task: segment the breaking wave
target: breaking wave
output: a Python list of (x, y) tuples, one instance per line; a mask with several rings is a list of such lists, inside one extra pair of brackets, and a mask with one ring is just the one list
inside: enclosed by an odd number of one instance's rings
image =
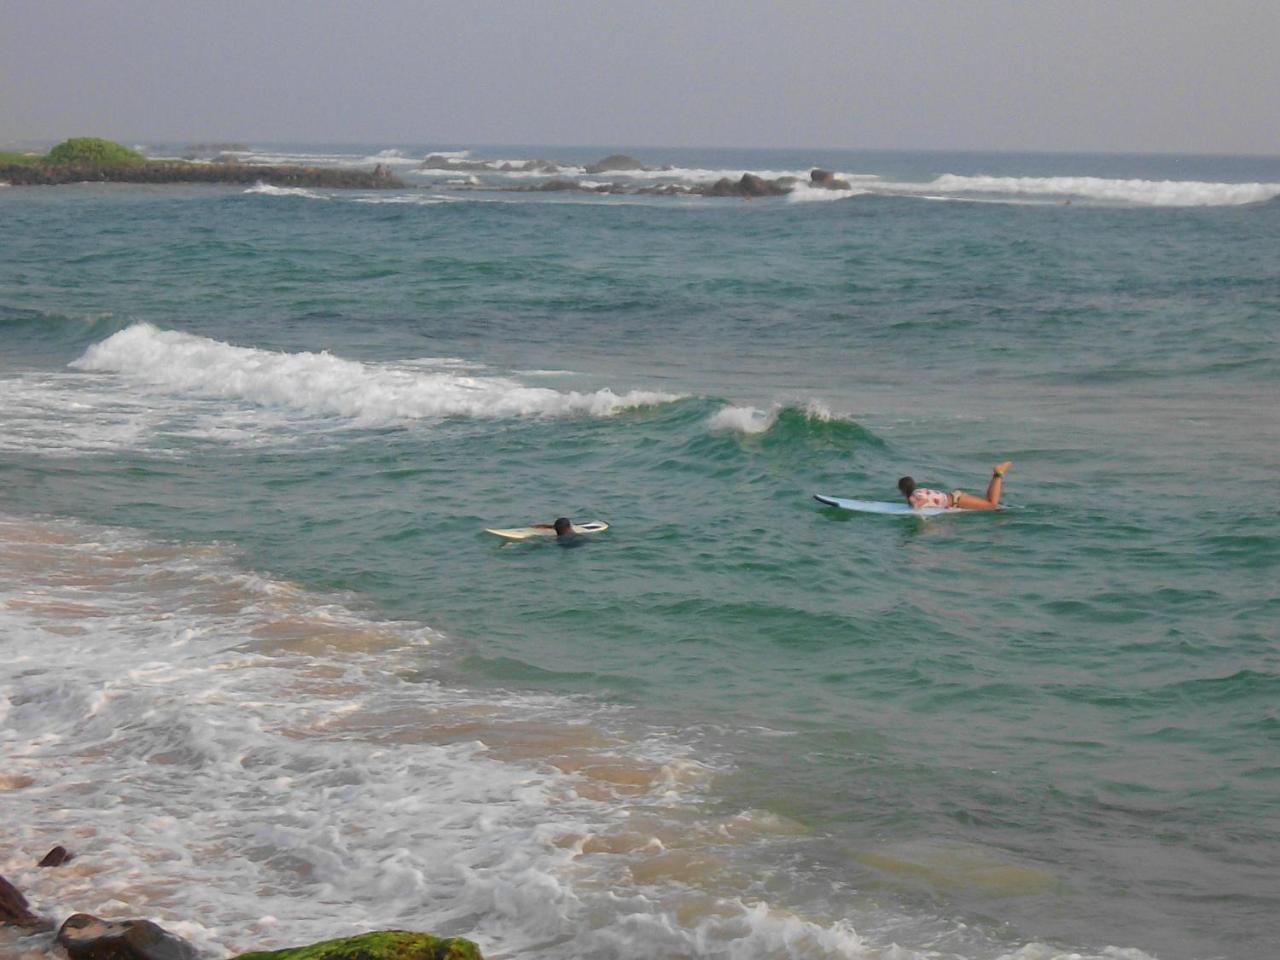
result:
[(283, 197), (299, 197), (318, 200), (325, 200), (329, 198), (305, 188), (295, 187), (279, 187), (260, 181), (250, 187), (245, 189), (243, 193)]
[(1280, 195), (1280, 183), (1239, 183), (1101, 178), (1095, 177), (1015, 177), (969, 176), (947, 174), (917, 188), (925, 192), (958, 194), (973, 193), (1044, 197), (1077, 198), (1096, 201), (1153, 206), (1208, 206), (1241, 205), (1268, 201)]
[(453, 370), (425, 370), (416, 364), (366, 363), (339, 358), (323, 352), (284, 353), (236, 346), (196, 335), (164, 330), (138, 323), (90, 347), (71, 367), (78, 370), (119, 374), (182, 394), (239, 400), (270, 408), (280, 408), (312, 415), (347, 417), (365, 425), (457, 416), (494, 418), (585, 414), (604, 417), (629, 408), (658, 404), (680, 399), (676, 394), (633, 390), (619, 395), (608, 388), (590, 392), (564, 391), (528, 386), (508, 377), (462, 375)]

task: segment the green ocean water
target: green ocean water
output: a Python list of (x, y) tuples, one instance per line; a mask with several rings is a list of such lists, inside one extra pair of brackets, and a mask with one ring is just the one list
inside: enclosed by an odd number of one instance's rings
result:
[[(245, 569), (346, 598), (370, 615), (425, 624), (440, 634), (421, 670), (448, 687), (616, 706), (627, 728), (670, 739), (718, 773), (698, 800), (707, 810), (768, 810), (803, 832), (786, 849), (738, 853), (768, 899), (813, 917), (848, 918), (863, 936), (936, 955), (1045, 957), (1127, 948), (1162, 958), (1265, 957), (1280, 939), (1280, 714), (1280, 460), (1280, 204), (1230, 200), (1235, 185), (1280, 182), (1280, 161), (1258, 159), (756, 154), (679, 156), (682, 169), (796, 170), (814, 164), (916, 186), (804, 202), (529, 194), (424, 183), (390, 195), (92, 186), (0, 190), (0, 403), (0, 512), (15, 517), (69, 518), (178, 543), (229, 545)], [(1012, 458), (1000, 513), (920, 519), (848, 514), (813, 502), (813, 493), (891, 500), (900, 474), (941, 489), (983, 490), (992, 462)], [(608, 520), (609, 532), (574, 542), (503, 544), (482, 531), (560, 517)], [(1178, 203), (1149, 203), (1150, 184), (1181, 184)]]

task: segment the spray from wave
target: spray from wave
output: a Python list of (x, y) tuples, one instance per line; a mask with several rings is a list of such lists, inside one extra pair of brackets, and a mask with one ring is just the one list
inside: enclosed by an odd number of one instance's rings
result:
[(730, 405), (721, 409), (708, 418), (707, 425), (710, 429), (737, 432), (749, 435), (766, 433), (781, 421), (791, 420), (816, 424), (825, 424), (843, 420), (818, 400), (811, 400), (802, 405), (776, 404), (764, 410), (753, 406), (740, 406)]
[(284, 353), (236, 346), (200, 336), (159, 329), (146, 323), (132, 326), (89, 348), (71, 367), (79, 370), (119, 374), (181, 394), (246, 401), (263, 407), (280, 408), (311, 415), (347, 417), (363, 425), (387, 424), (419, 419), (463, 416), (489, 418), (575, 415), (608, 416), (630, 408), (659, 404), (679, 399), (675, 394), (636, 390), (618, 394), (607, 388), (592, 392), (565, 391), (527, 386), (511, 378), (463, 375), (451, 370), (427, 371), (411, 364), (365, 363), (338, 358), (327, 353)]

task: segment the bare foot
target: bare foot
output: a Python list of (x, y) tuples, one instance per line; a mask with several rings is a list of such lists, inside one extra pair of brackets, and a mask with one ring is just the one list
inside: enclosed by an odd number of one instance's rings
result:
[(1003, 476), (1011, 464), (1012, 460), (1007, 460), (996, 464), (993, 468), (993, 473), (997, 476)]

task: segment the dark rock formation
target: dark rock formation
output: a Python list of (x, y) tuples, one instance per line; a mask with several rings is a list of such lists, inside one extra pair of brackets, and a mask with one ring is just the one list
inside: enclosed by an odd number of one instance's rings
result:
[(621, 171), (646, 171), (650, 169), (634, 158), (620, 154), (614, 154), (586, 166), (585, 171), (588, 175), (593, 175), (606, 172)]
[(405, 931), (382, 931), (300, 947), (273, 951), (246, 953), (234, 960), (483, 960), (476, 944), (463, 938), (442, 939), (430, 935)]
[(495, 188), (507, 192), (571, 192), (601, 194), (620, 194), (637, 193), (642, 191), (629, 189), (621, 184), (614, 183), (587, 185), (575, 180), (560, 178), (554, 178), (549, 180), (531, 184), (525, 184)]
[(57, 933), (56, 942), (65, 949), (71, 960), (195, 960), (197, 953), (191, 944), (147, 920), (105, 921), (87, 914), (75, 914), (67, 919)]
[(169, 183), (265, 183), (276, 186), (370, 189), (402, 188), (406, 185), (398, 178), (387, 173), (379, 174), (365, 170), (303, 166), (210, 163), (202, 164), (179, 162), (148, 162), (130, 166), (111, 166), (35, 164), (0, 165), (0, 181), (7, 181), (14, 185), (52, 185), (78, 183), (87, 181), (160, 184)]
[(587, 188), (577, 181), (557, 178), (545, 181), (539, 184), (512, 188), (517, 191), (564, 192), (594, 192), (594, 188)]
[(699, 192), (707, 196), (735, 196), (747, 198), (785, 195), (789, 193), (794, 182), (794, 178), (780, 178), (776, 180), (767, 180), (755, 174), (744, 173), (740, 180), (734, 181), (728, 177), (722, 178), (710, 186), (702, 188)]
[(850, 184), (845, 180), (835, 176), (832, 172), (816, 168), (811, 171), (810, 178), (810, 186), (836, 190), (846, 190), (851, 189)]
[(0, 925), (11, 926), (38, 931), (51, 930), (54, 926), (52, 921), (32, 913), (25, 897), (5, 878), (0, 875)]
[(502, 172), (532, 172), (548, 174), (557, 174), (561, 172), (561, 168), (557, 164), (544, 160), (530, 160), (519, 164), (505, 162), (497, 169)]
[(53, 848), (39, 861), (38, 866), (43, 867), (54, 867), (59, 866), (73, 859), (74, 855), (63, 846), (59, 845)]

